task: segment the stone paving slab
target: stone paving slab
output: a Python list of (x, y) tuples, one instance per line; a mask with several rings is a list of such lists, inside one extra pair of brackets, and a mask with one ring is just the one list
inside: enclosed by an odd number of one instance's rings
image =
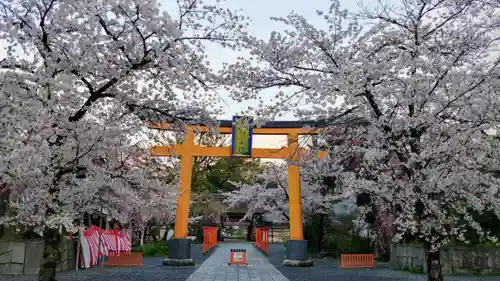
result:
[[(186, 281), (287, 281), (289, 280), (271, 264), (266, 256), (264, 255), (251, 244), (247, 243), (223, 243), (218, 246), (210, 256)], [(228, 265), (230, 256), (230, 249), (246, 249), (248, 266), (234, 265)]]

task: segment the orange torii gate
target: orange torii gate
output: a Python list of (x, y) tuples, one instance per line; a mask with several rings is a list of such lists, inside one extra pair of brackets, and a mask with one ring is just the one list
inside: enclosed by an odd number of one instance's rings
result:
[[(168, 243), (168, 256), (163, 263), (167, 265), (190, 265), (195, 264), (190, 256), (191, 242), (187, 237), (192, 175), (193, 157), (230, 157), (235, 155), (232, 147), (203, 147), (195, 144), (195, 133), (209, 133), (210, 129), (203, 125), (187, 125), (183, 143), (172, 146), (155, 146), (151, 149), (154, 156), (181, 156), (180, 193), (176, 213), (174, 236)], [(317, 121), (279, 121), (267, 122), (264, 126), (254, 129), (250, 122), (252, 130), (249, 135), (250, 139), (248, 146), (251, 151), (247, 156), (253, 158), (264, 158), (297, 160), (305, 149), (298, 148), (299, 135), (311, 135), (319, 133)], [(312, 266), (307, 250), (307, 242), (303, 237), (302, 211), (299, 166), (289, 164), (288, 169), (290, 236), (286, 246), (286, 259), (283, 264), (293, 266)], [(289, 145), (280, 149), (272, 148), (251, 148), (251, 135), (286, 135)], [(233, 147), (234, 143), (233, 125), (236, 119), (219, 121), (218, 130), (220, 134), (233, 134)], [(167, 122), (148, 123), (148, 128), (162, 130), (172, 130), (172, 124)], [(323, 157), (327, 153), (321, 152), (318, 157)]]

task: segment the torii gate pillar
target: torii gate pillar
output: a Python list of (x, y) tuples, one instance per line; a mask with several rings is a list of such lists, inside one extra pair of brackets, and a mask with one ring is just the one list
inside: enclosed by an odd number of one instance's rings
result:
[[(193, 163), (193, 157), (232, 157), (231, 147), (203, 147), (195, 144), (194, 137), (196, 132), (209, 132), (209, 128), (202, 126), (187, 126), (183, 144), (172, 146), (156, 146), (151, 148), (154, 156), (181, 156), (180, 192), (177, 203), (174, 238), (168, 241), (168, 257), (164, 260), (164, 265), (195, 265), (191, 257), (191, 240), (187, 239), (189, 213), (191, 182)], [(300, 168), (292, 163), (288, 167), (288, 173), (290, 232), (290, 238), (287, 242), (286, 249), (286, 259), (282, 263), (287, 266), (313, 266), (308, 254), (306, 241), (303, 236), (303, 224), (301, 198), (300, 173)], [(299, 135), (310, 135), (318, 133), (317, 129), (305, 129), (298, 126), (282, 125), (282, 127), (275, 125), (270, 127), (253, 128), (253, 134), (260, 135), (286, 135), (288, 140), (288, 146), (280, 149), (274, 149), (252, 148), (251, 158), (267, 158), (296, 160), (303, 154), (302, 149), (298, 147), (298, 141)], [(170, 123), (157, 123), (148, 125), (153, 129), (170, 129)], [(232, 127), (220, 125), (219, 134), (231, 134)], [(327, 154), (322, 152), (318, 157), (323, 157)], [(279, 122), (288, 124), (297, 122)]]
[[(312, 262), (309, 258), (308, 251), (308, 245), (307, 240), (304, 240), (303, 235), (303, 223), (301, 197), (301, 189), (300, 170), (297, 165), (290, 164), (288, 167), (288, 183), (290, 230), (290, 238), (286, 243), (286, 258), (283, 262), (284, 265), (291, 266), (313, 266)], [(298, 143), (298, 134), (287, 134), (288, 144), (288, 148), (292, 151), (299, 152)], [(297, 160), (299, 153), (293, 153), (291, 156), (291, 160)]]

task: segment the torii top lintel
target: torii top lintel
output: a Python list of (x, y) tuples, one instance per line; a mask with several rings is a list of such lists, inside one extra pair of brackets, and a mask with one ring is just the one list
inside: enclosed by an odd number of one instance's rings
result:
[[(262, 126), (253, 128), (253, 135), (288, 135), (292, 134), (303, 135), (308, 135), (319, 134), (326, 125), (324, 121), (319, 121), (308, 120), (304, 121), (271, 121), (264, 123)], [(217, 120), (217, 127), (220, 134), (232, 134), (232, 120)], [(167, 130), (173, 127), (171, 122), (152, 122), (148, 124), (148, 128), (154, 129)], [(185, 126), (187, 130), (195, 132), (209, 132), (210, 128), (206, 125), (198, 124), (190, 124)]]

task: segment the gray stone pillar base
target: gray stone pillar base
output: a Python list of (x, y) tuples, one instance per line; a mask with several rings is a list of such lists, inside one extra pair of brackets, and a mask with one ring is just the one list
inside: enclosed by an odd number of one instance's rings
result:
[(297, 260), (290, 260), (286, 259), (281, 263), (285, 266), (292, 267), (313, 267), (314, 265), (313, 261), (311, 260), (305, 260), (301, 261)]
[(313, 266), (313, 262), (309, 258), (307, 247), (307, 240), (288, 240), (286, 244), (286, 258), (283, 262), (283, 265), (293, 267), (309, 267)]
[(163, 262), (163, 265), (170, 266), (194, 266), (195, 264), (194, 260), (192, 259), (175, 259), (165, 258)]
[(191, 239), (171, 239), (167, 241), (168, 247), (168, 254), (167, 258), (163, 261), (163, 265), (176, 266), (192, 266), (195, 264), (193, 259), (191, 259)]

